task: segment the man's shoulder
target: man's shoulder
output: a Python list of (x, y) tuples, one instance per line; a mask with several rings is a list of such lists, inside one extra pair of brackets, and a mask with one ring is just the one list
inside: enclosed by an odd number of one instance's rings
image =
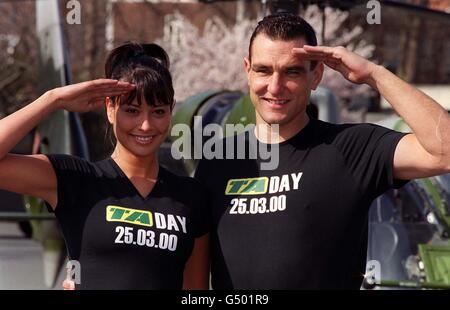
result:
[(315, 120), (314, 132), (317, 132), (334, 137), (339, 136), (363, 136), (371, 132), (376, 131), (393, 131), (389, 129), (376, 124), (368, 123), (345, 123), (339, 124), (331, 123), (319, 120)]
[[(223, 151), (212, 152), (215, 154), (210, 154), (212, 156), (207, 156), (208, 154), (204, 154), (200, 160), (200, 164), (206, 162), (210, 163), (223, 160), (235, 153), (242, 151), (241, 147), (245, 146), (246, 147), (250, 144), (250, 140), (255, 140), (256, 139), (251, 129), (249, 129), (244, 131), (237, 134), (227, 136), (220, 139), (215, 142), (215, 147), (219, 147), (219, 149)], [(203, 153), (208, 150), (203, 149)]]
[(175, 186), (176, 185), (180, 187), (185, 187), (189, 188), (191, 187), (195, 187), (199, 185), (198, 181), (192, 177), (178, 174), (161, 165), (160, 165), (159, 169), (159, 174), (158, 178), (164, 181), (165, 182), (170, 183)]

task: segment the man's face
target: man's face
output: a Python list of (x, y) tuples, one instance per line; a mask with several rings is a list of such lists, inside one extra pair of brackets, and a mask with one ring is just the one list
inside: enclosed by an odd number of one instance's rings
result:
[(301, 126), (301, 120), (305, 117), (306, 106), (309, 100), (311, 89), (316, 89), (321, 79), (323, 71), (323, 64), (317, 64), (314, 69), (310, 69), (310, 61), (302, 60), (290, 52), (295, 47), (302, 47), (306, 42), (301, 38), (291, 41), (273, 40), (263, 34), (260, 34), (254, 39), (251, 51), (251, 62), (247, 59), (244, 60), (246, 68), (251, 99), (256, 111), (257, 124), (263, 123), (280, 125), (280, 131), (284, 127), (295, 127), (297, 123)]

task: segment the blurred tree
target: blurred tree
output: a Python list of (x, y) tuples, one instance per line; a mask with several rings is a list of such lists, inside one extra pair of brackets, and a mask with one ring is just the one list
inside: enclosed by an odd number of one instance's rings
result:
[[(234, 25), (228, 27), (219, 17), (214, 17), (208, 20), (202, 33), (181, 13), (177, 12), (166, 16), (164, 34), (158, 41), (168, 52), (171, 58), (175, 92), (179, 101), (187, 97), (208, 89), (224, 89), (248, 91), (247, 82), (243, 66), (243, 58), (247, 56), (249, 40), (253, 29), (258, 21), (245, 18), (238, 19)], [(322, 33), (323, 15), (326, 14), (324, 36), (327, 44), (333, 46), (342, 45), (367, 58), (371, 58), (374, 47), (359, 38), (363, 28), (357, 27), (350, 29), (341, 28), (348, 16), (348, 12), (327, 8), (323, 11), (313, 4), (302, 14), (306, 20), (310, 22), (318, 34)], [(328, 67), (325, 72), (322, 84), (330, 89), (344, 102), (348, 102), (358, 96), (368, 96), (370, 88), (363, 85), (356, 85), (346, 81), (340, 74)], [(320, 35), (318, 35), (319, 44), (322, 44)]]
[(202, 34), (185, 16), (178, 12), (166, 16), (163, 38), (157, 40), (167, 51), (171, 59), (171, 69), (174, 81), (175, 93), (178, 101), (197, 93), (209, 89), (226, 89), (247, 91), (247, 84), (243, 63), (243, 59), (247, 54), (248, 44), (251, 32), (257, 21), (245, 19), (241, 20), (229, 28), (219, 17), (214, 17), (206, 21)]
[(33, 19), (34, 3), (22, 3), (19, 11), (19, 4), (7, 2), (0, 5), (0, 14), (2, 17), (0, 23), (0, 117), (7, 115), (29, 103), (36, 95), (36, 83), (37, 79), (35, 65), (37, 62), (37, 41), (35, 29), (35, 23)]

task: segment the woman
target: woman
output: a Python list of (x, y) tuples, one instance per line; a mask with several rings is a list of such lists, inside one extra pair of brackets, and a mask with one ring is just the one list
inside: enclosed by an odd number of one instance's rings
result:
[[(40, 197), (53, 209), (60, 224), (71, 260), (79, 261), (81, 269), (81, 282), (76, 289), (178, 289), (185, 288), (208, 289), (208, 218), (201, 188), (195, 180), (174, 175), (158, 165), (157, 152), (168, 133), (174, 100), (174, 94), (167, 55), (163, 49), (155, 44), (142, 45), (134, 43), (127, 43), (111, 51), (105, 66), (106, 79), (95, 80), (54, 89), (47, 92), (30, 104), (0, 121), (0, 188), (19, 193)], [(112, 155), (104, 160), (93, 163), (70, 155), (14, 155), (8, 153), (28, 132), (53, 111), (60, 109), (76, 112), (88, 112), (106, 104), (107, 116), (117, 142)]]

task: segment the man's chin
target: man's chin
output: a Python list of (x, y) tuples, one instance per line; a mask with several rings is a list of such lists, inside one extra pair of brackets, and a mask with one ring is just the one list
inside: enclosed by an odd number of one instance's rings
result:
[(270, 125), (282, 125), (287, 122), (287, 117), (285, 116), (268, 116), (261, 119), (263, 119), (265, 123), (265, 124)]

